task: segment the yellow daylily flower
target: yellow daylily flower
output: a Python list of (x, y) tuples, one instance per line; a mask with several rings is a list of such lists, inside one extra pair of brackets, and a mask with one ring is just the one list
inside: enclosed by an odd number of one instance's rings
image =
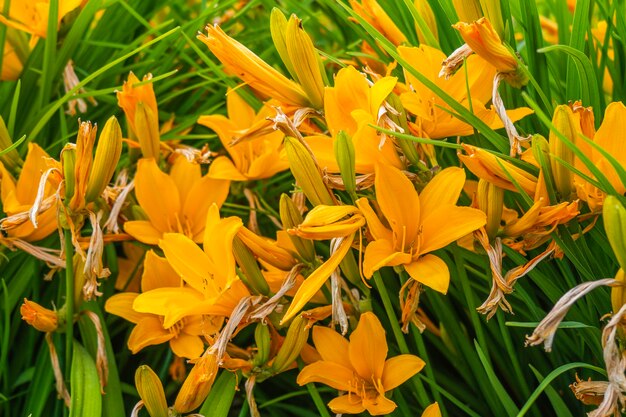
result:
[(325, 115), (328, 128), (332, 137), (320, 135), (312, 135), (305, 138), (316, 157), (319, 166), (331, 172), (340, 172), (335, 157), (333, 142), (340, 131), (344, 131), (353, 140), (355, 151), (356, 169), (357, 173), (365, 174), (373, 172), (376, 161), (382, 160), (395, 167), (402, 168), (403, 164), (399, 157), (391, 140), (382, 141), (376, 130), (368, 125), (378, 125), (381, 109), (387, 96), (392, 92), (397, 82), (396, 77), (384, 77), (370, 86), (367, 79), (353, 67), (349, 66), (340, 70), (336, 76), (334, 87), (327, 87), (325, 95)]
[(406, 42), (407, 38), (400, 30), (376, 0), (362, 0), (359, 2), (355, 0), (350, 0), (349, 2), (353, 10), (366, 21), (373, 26), (384, 36), (396, 46)]
[(37, 303), (24, 298), (24, 301), (20, 308), (20, 312), (23, 320), (37, 330), (43, 332), (53, 332), (59, 327), (59, 316), (57, 312), (46, 308)]
[(268, 178), (288, 168), (288, 162), (280, 149), (284, 135), (281, 131), (275, 131), (242, 141), (234, 145), (230, 143), (236, 138), (238, 133), (267, 123), (266, 118), (273, 115), (275, 111), (265, 104), (257, 115), (254, 110), (239, 94), (231, 90), (227, 95), (228, 118), (221, 115), (199, 116), (198, 123), (215, 131), (231, 158), (220, 156), (214, 159), (209, 168), (209, 177), (237, 181), (247, 181)]
[[(160, 138), (157, 102), (152, 83), (147, 83), (140, 86), (136, 86), (140, 81), (131, 70), (127, 80), (123, 85), (122, 91), (117, 91), (118, 104), (123, 110), (125, 114), (132, 131), (137, 138), (141, 147), (142, 155), (146, 158), (153, 158), (158, 160), (160, 155)], [(143, 81), (151, 80), (152, 75), (148, 74), (143, 77)]]
[[(602, 124), (592, 137), (592, 141), (613, 157), (626, 170), (626, 106), (621, 102), (613, 102), (607, 106)], [(626, 193), (626, 186), (620, 179), (615, 169), (601, 153), (580, 139), (576, 141), (577, 145), (603, 174), (620, 195)], [(606, 194), (578, 176), (574, 176), (574, 184), (579, 198), (587, 202), (592, 212), (600, 211)], [(575, 166), (587, 175), (593, 176), (580, 160), (576, 159)]]
[[(470, 56), (466, 60), (467, 71), (458, 71), (452, 76), (445, 78), (439, 76), (441, 64), (446, 58), (443, 52), (435, 48), (425, 45), (418, 47), (399, 47), (398, 52), (407, 62), (458, 102), (466, 107), (489, 126), (494, 129), (502, 128), (503, 124), (493, 107), (486, 108), (486, 104), (492, 99), (492, 83), (497, 69), (489, 62), (477, 55)], [(405, 109), (416, 116), (416, 121), (410, 125), (418, 136), (437, 139), (455, 136), (465, 136), (474, 134), (474, 128), (469, 124), (452, 115), (450, 107), (436, 94), (406, 70), (404, 75), (411, 90), (401, 94), (400, 98)], [(512, 121), (516, 121), (532, 113), (531, 109), (524, 107), (507, 111), (507, 114)]]
[(430, 181), (419, 195), (411, 182), (400, 170), (379, 163), (376, 168), (375, 188), (377, 202), (389, 226), (385, 226), (375, 213), (366, 197), (359, 199), (357, 205), (366, 218), (370, 233), (373, 239), (366, 247), (363, 269), (364, 275), (369, 279), (377, 269), (387, 266), (403, 265), (413, 279), (442, 293), (446, 293), (449, 285), (450, 275), (447, 265), (438, 257), (429, 253), (445, 246), (486, 224), (486, 216), (482, 211), (468, 207), (457, 207), (456, 203), (465, 182), (465, 173), (462, 169), (453, 167), (444, 169)]
[[(133, 305), (139, 294), (132, 292), (125, 292), (111, 296), (105, 304), (105, 310), (110, 313), (121, 317), (135, 324), (128, 340), (128, 346), (134, 355), (145, 347), (168, 342), (172, 350), (177, 356), (191, 359), (198, 358), (204, 351), (203, 335), (215, 334), (219, 329), (222, 323), (221, 319), (198, 315), (183, 317), (167, 328), (164, 324), (164, 317), (156, 307), (150, 312), (138, 312), (133, 309)], [(141, 288), (144, 294), (156, 289), (181, 288), (181, 278), (169, 264), (166, 259), (158, 256), (153, 251), (149, 251), (146, 255), (141, 283)]]
[(19, 77), (22, 71), (23, 67), (23, 63), (15, 48), (13, 46), (11, 42), (5, 41), (3, 53), (2, 67), (1, 69), (0, 80), (6, 81), (10, 81), (15, 80)]
[(423, 412), (421, 417), (441, 417), (441, 413), (440, 408), (437, 402), (435, 402), (427, 407)]
[[(43, 173), (48, 169), (55, 166), (58, 168), (58, 164), (37, 144), (30, 142), (28, 146), (28, 153), (21, 170), (20, 175), (17, 182), (4, 166), (0, 163), (0, 171), (2, 175), (0, 196), (2, 201), (3, 210), (8, 217), (30, 210), (37, 196), (39, 184)], [(57, 211), (56, 204), (52, 206), (38, 215), (37, 220), (38, 227), (34, 228), (31, 222), (27, 221), (7, 230), (8, 236), (28, 241), (38, 241), (51, 234), (57, 227)], [(54, 195), (58, 186), (58, 178), (50, 176), (44, 190), (44, 198)]]
[(141, 220), (129, 221), (124, 224), (124, 230), (136, 239), (144, 243), (152, 245), (158, 244), (164, 233), (181, 233), (197, 242), (202, 242), (207, 213), (209, 206), (214, 203), (220, 206), (226, 199), (229, 189), (229, 181), (210, 178), (208, 175), (202, 176), (199, 164), (188, 161), (185, 157), (178, 157), (175, 161), (168, 176), (160, 170), (154, 159), (141, 159), (138, 164), (135, 180), (135, 191), (139, 204), (147, 216), (148, 220)]
[[(36, 36), (42, 38), (46, 38), (48, 26), (50, 2), (49, 0), (34, 0), (29, 1), (11, 1), (8, 17), (0, 14), (0, 23), (5, 25)], [(58, 6), (58, 23), (59, 25), (64, 16), (81, 5), (82, 0), (60, 0)], [(0, 1), (0, 11), (4, 8), (5, 1)]]
[(391, 413), (396, 407), (395, 403), (384, 394), (397, 387), (417, 373), (425, 366), (424, 361), (415, 355), (405, 354), (387, 359), (388, 347), (385, 336), (385, 331), (377, 317), (371, 311), (361, 315), (358, 325), (351, 335), (349, 341), (333, 330), (319, 326), (313, 327), (313, 342), (322, 359), (303, 368), (296, 381), (300, 385), (315, 382), (323, 383), (346, 393), (330, 401), (328, 405), (334, 413), (356, 414), (366, 411), (372, 415), (383, 415)]
[(242, 220), (237, 217), (220, 218), (218, 206), (213, 203), (207, 213), (203, 244), (204, 250), (200, 249), (196, 243), (188, 237), (179, 233), (165, 233), (159, 244), (171, 266), (187, 285), (176, 288), (157, 288), (139, 295), (133, 303), (133, 309), (138, 312), (159, 312), (164, 315), (164, 327), (170, 327), (184, 317), (196, 315), (207, 315), (228, 317), (240, 299), (250, 295), (249, 291), (236, 275), (235, 260), (232, 249), (233, 238), (242, 226)]
[(210, 50), (224, 65), (227, 71), (235, 75), (252, 88), (266, 97), (273, 98), (283, 103), (301, 107), (309, 107), (310, 103), (303, 89), (298, 84), (284, 76), (243, 45), (227, 35), (219, 26), (206, 25), (207, 35), (199, 34), (198, 39), (207, 45)]

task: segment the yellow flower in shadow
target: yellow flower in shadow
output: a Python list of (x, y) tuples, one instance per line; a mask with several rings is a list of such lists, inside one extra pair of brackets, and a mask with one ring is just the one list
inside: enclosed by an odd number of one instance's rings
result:
[[(27, 156), (17, 181), (13, 177), (4, 166), (0, 164), (0, 171), (2, 175), (0, 196), (2, 201), (3, 210), (8, 217), (29, 211), (36, 199), (41, 178), (45, 171), (54, 166), (58, 167), (58, 163), (51, 158), (41, 147), (34, 143), (29, 143)], [(37, 228), (29, 221), (25, 221), (13, 228), (7, 230), (8, 236), (32, 242), (40, 240), (49, 235), (57, 229), (57, 209), (55, 203), (37, 216)], [(58, 184), (54, 176), (50, 176), (45, 186), (43, 198), (51, 197), (56, 192)]]
[[(190, 359), (198, 358), (204, 350), (204, 343), (201, 336), (215, 334), (219, 329), (223, 320), (219, 318), (200, 315), (187, 316), (166, 327), (164, 323), (164, 317), (159, 308), (154, 308), (150, 311), (138, 312), (132, 307), (139, 294), (134, 292), (125, 292), (111, 296), (105, 304), (106, 311), (121, 317), (135, 324), (128, 340), (128, 346), (134, 355), (145, 347), (168, 342), (173, 352), (178, 356)], [(153, 251), (149, 251), (146, 255), (141, 283), (141, 290), (145, 293), (158, 289), (164, 290), (181, 288), (181, 278), (169, 264), (166, 259), (158, 256)]]
[(266, 118), (276, 114), (268, 105), (263, 106), (259, 113), (255, 113), (254, 109), (246, 103), (240, 95), (231, 90), (227, 96), (228, 118), (221, 115), (200, 116), (198, 123), (215, 131), (230, 157), (220, 156), (214, 159), (209, 168), (209, 177), (237, 181), (247, 181), (272, 177), (275, 173), (288, 169), (288, 162), (280, 149), (284, 134), (278, 130), (240, 141), (234, 145), (230, 143), (246, 130), (252, 131), (258, 126), (262, 126), (268, 123)]
[[(441, 64), (446, 58), (443, 52), (435, 48), (425, 45), (418, 47), (399, 47), (398, 52), (408, 63), (458, 102), (469, 109), (479, 118), (493, 129), (503, 128), (503, 123), (496, 113), (493, 107), (487, 108), (486, 104), (492, 99), (492, 85), (497, 69), (489, 62), (479, 56), (475, 55), (468, 57), (465, 64), (467, 70), (460, 70), (448, 78), (439, 77)], [(469, 124), (451, 114), (452, 110), (443, 100), (411, 74), (405, 70), (405, 75), (410, 91), (402, 93), (400, 97), (403, 105), (407, 111), (416, 116), (416, 121), (410, 125), (418, 136), (437, 139), (455, 136), (465, 136), (474, 134), (474, 128)], [(524, 107), (506, 111), (511, 121), (516, 121), (532, 113), (531, 109)]]
[(385, 393), (399, 386), (421, 370), (425, 364), (423, 360), (414, 355), (404, 354), (387, 359), (388, 347), (385, 336), (385, 331), (377, 317), (371, 311), (361, 315), (358, 325), (351, 335), (349, 341), (333, 330), (319, 326), (313, 327), (313, 342), (322, 359), (303, 368), (296, 381), (300, 385), (315, 382), (323, 383), (346, 393), (330, 401), (328, 405), (334, 413), (356, 414), (366, 411), (373, 415), (383, 415), (391, 413), (396, 407), (395, 403), (386, 397)]
[(183, 157), (178, 157), (173, 164), (169, 175), (161, 171), (153, 159), (141, 159), (138, 163), (137, 172), (135, 178), (135, 193), (140, 206), (147, 216), (147, 220), (139, 220), (129, 221), (124, 224), (124, 230), (136, 239), (144, 243), (152, 245), (158, 244), (164, 233), (181, 233), (196, 242), (202, 242), (207, 213), (210, 205), (214, 203), (221, 206), (228, 194), (230, 181), (213, 179), (207, 175), (201, 176), (200, 165), (189, 161)]
[(465, 180), (465, 172), (459, 168), (446, 168), (434, 177), (419, 195), (410, 181), (400, 170), (383, 164), (377, 164), (375, 181), (376, 199), (388, 226), (381, 221), (366, 198), (358, 199), (357, 204), (366, 218), (372, 240), (366, 247), (363, 269), (364, 275), (369, 278), (379, 269), (385, 266), (396, 266), (403, 265), (413, 279), (442, 293), (446, 293), (449, 285), (450, 275), (447, 265), (438, 257), (430, 253), (449, 244), (484, 225), (487, 218), (482, 211), (468, 207), (460, 207), (456, 205)]

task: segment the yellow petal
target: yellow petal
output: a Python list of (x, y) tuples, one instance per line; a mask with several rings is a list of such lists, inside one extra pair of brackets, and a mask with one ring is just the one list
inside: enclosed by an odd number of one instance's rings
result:
[(241, 219), (235, 216), (223, 219), (220, 219), (219, 210), (216, 204), (212, 204), (208, 211), (203, 243), (204, 251), (211, 264), (216, 268), (213, 272), (215, 281), (219, 287), (224, 288), (230, 284), (236, 277), (235, 266), (235, 261), (232, 246), (233, 239), (243, 225)]
[(451, 167), (443, 170), (436, 175), (432, 179), (421, 192), (419, 196), (422, 216), (426, 216), (435, 211), (440, 207), (444, 205), (455, 205), (462, 190), (466, 178), (464, 169), (455, 167)]
[(349, 349), (349, 357), (353, 367), (360, 377), (367, 381), (376, 381), (382, 378), (388, 348), (385, 335), (385, 331), (377, 317), (371, 312), (366, 312), (361, 315), (358, 325), (350, 336)]
[(435, 402), (427, 407), (423, 412), (421, 417), (441, 417), (441, 413), (440, 408), (437, 402)]
[(374, 211), (371, 206), (368, 199), (364, 197), (357, 199), (356, 204), (367, 221), (369, 231), (372, 236), (375, 240), (383, 239), (391, 241), (392, 237), (392, 232), (387, 227), (383, 225), (378, 216)]
[(201, 178), (201, 174), (200, 165), (194, 162), (189, 162), (185, 156), (178, 156), (175, 161), (170, 171), (169, 175), (175, 184), (179, 192), (181, 202), (185, 202), (193, 185)]
[(201, 338), (197, 336), (193, 336), (183, 332), (176, 337), (170, 340), (170, 346), (174, 354), (178, 355), (177, 356), (189, 359), (194, 359), (199, 357), (203, 353), (204, 349), (204, 345)]
[(135, 300), (133, 304), (133, 309), (138, 312), (147, 313), (164, 316), (163, 326), (169, 328), (184, 317), (195, 314), (198, 305), (206, 304), (206, 300), (199, 291), (197, 291), (190, 287), (178, 287), (176, 288), (166, 287), (164, 288), (159, 288), (140, 294)]
[(141, 242), (150, 245), (157, 245), (162, 236), (162, 232), (156, 229), (150, 221), (142, 221), (128, 221), (124, 223), (124, 228), (125, 232)]
[(379, 109), (382, 105), (387, 96), (393, 91), (397, 82), (397, 77), (384, 77), (376, 82), (371, 88), (370, 110), (370, 114), (377, 116)]
[(225, 156), (220, 156), (213, 160), (209, 168), (208, 176), (215, 179), (238, 181), (247, 181), (248, 179), (245, 175), (241, 173), (231, 160)]
[(352, 394), (345, 395), (335, 398), (328, 403), (329, 408), (335, 413), (340, 414), (357, 414), (365, 411), (361, 398), (357, 395), (352, 393)]
[(152, 250), (147, 252), (143, 265), (144, 267), (141, 282), (141, 289), (143, 293), (157, 288), (166, 287), (179, 287), (183, 284), (181, 278), (171, 266), (167, 260), (167, 259), (159, 256)]
[(354, 236), (345, 237), (335, 252), (329, 257), (330, 258), (308, 276), (298, 290), (291, 303), (285, 315), (281, 320), (281, 324), (287, 322), (294, 316), (306, 305), (322, 286), (339, 265), (349, 250)]
[(423, 220), (422, 225), (422, 243), (418, 253), (422, 254), (439, 249), (476, 230), (486, 224), (486, 217), (485, 213), (479, 210), (468, 207), (461, 207), (450, 205), (442, 206), (437, 210), (428, 214)]
[(158, 317), (154, 316), (150, 317), (144, 317), (133, 329), (129, 337), (128, 344), (129, 349), (135, 354), (145, 347), (148, 346), (161, 344), (173, 338), (174, 334), (164, 329)]
[(416, 261), (405, 265), (405, 269), (413, 279), (441, 293), (446, 294), (449, 286), (450, 276), (448, 267), (440, 258), (434, 255), (428, 254), (429, 255), (422, 256)]
[(416, 374), (425, 366), (425, 362), (417, 356), (408, 354), (404, 354), (388, 359), (385, 363), (382, 380), (383, 386), (385, 391), (389, 391), (397, 387)]
[(187, 198), (183, 203), (183, 217), (189, 221), (190, 231), (194, 241), (198, 243), (202, 242), (208, 208), (215, 203), (219, 209), (228, 196), (230, 185), (230, 181), (226, 180), (213, 179), (207, 175), (195, 182), (189, 193)]
[(206, 294), (218, 294), (219, 292), (211, 277), (217, 269), (216, 267), (202, 250), (192, 241), (184, 235), (175, 233), (166, 233), (159, 244), (172, 268), (181, 276), (183, 280), (196, 290)]
[(176, 214), (180, 213), (180, 199), (179, 192), (173, 179), (161, 171), (158, 167), (154, 159), (141, 159), (138, 163), (137, 173), (135, 179), (135, 191), (139, 204), (148, 216), (151, 222), (156, 229), (162, 232), (167, 232), (172, 230), (172, 226), (177, 224)]
[(411, 255), (408, 253), (399, 252), (395, 251), (391, 245), (391, 241), (381, 239), (369, 243), (366, 248), (363, 265), (363, 272), (366, 278), (370, 278), (375, 271), (385, 266), (395, 266), (410, 263), (411, 261)]
[(420, 202), (417, 193), (412, 184), (404, 174), (396, 168), (381, 164), (376, 165), (376, 174), (375, 183), (377, 200), (394, 233), (394, 237), (401, 246), (403, 241), (406, 245), (411, 245), (417, 236), (420, 220)]
[(349, 344), (347, 340), (335, 331), (329, 328), (321, 326), (314, 326), (313, 331), (313, 339), (316, 349), (324, 361), (336, 363), (341, 365), (347, 368), (351, 368), (351, 364), (349, 358)]
[(139, 294), (137, 293), (126, 292), (113, 295), (105, 302), (105, 310), (109, 313), (119, 316), (133, 323), (137, 323), (142, 319), (146, 317), (146, 314), (138, 312), (133, 309), (133, 303)]
[(373, 399), (366, 399), (362, 402), (367, 411), (372, 415), (386, 415), (391, 413), (398, 406), (392, 401), (381, 394)]
[(300, 385), (304, 385), (308, 383), (315, 382), (322, 383), (338, 390), (349, 391), (351, 388), (350, 382), (353, 377), (353, 370), (333, 362), (319, 361), (304, 367), (297, 377), (297, 383)]
[[(614, 102), (607, 106), (604, 118), (600, 127), (594, 137), (594, 142), (601, 147), (617, 160), (621, 164), (623, 168), (626, 168), (626, 106), (620, 102)], [(597, 162), (598, 167), (616, 189), (619, 194), (623, 194), (626, 189), (626, 185), (622, 183), (615, 169), (595, 148), (592, 152), (592, 160)]]

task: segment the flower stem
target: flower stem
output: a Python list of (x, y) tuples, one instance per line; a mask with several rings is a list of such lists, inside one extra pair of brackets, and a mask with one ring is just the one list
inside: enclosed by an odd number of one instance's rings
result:
[(73, 345), (73, 326), (74, 304), (74, 282), (73, 259), (73, 251), (72, 236), (70, 230), (65, 229), (64, 240), (66, 264), (65, 278), (66, 290), (66, 298), (65, 302), (66, 314), (66, 337), (65, 368), (65, 378), (69, 380), (71, 372), (71, 365)]
[[(402, 354), (411, 354), (399, 324), (393, 305), (386, 288), (382, 280), (380, 273), (376, 271), (373, 276), (376, 287), (380, 295), (387, 315), (391, 325), (394, 336), (398, 344), (399, 349)], [(411, 380), (414, 386), (419, 402), (422, 407), (429, 406), (430, 402), (426, 393), (424, 385), (418, 377), (414, 376)]]

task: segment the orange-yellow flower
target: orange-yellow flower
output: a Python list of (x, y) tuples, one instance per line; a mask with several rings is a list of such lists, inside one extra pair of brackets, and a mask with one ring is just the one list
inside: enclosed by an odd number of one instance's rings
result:
[(213, 178), (240, 181), (255, 180), (272, 177), (275, 173), (288, 169), (288, 163), (280, 149), (284, 134), (279, 131), (275, 131), (231, 145), (232, 140), (244, 131), (259, 125), (267, 124), (266, 118), (276, 113), (267, 104), (256, 115), (253, 108), (247, 104), (239, 94), (231, 90), (227, 96), (228, 119), (221, 115), (200, 116), (198, 123), (208, 127), (216, 132), (231, 158), (220, 156), (214, 159), (209, 168), (209, 176)]
[(4, 45), (2, 65), (0, 80), (6, 81), (11, 80), (16, 80), (22, 72), (23, 67), (23, 63), (21, 58), (18, 54), (16, 50), (13, 46), (11, 42), (6, 41)]
[[(204, 350), (203, 335), (210, 335), (217, 332), (222, 323), (220, 319), (199, 315), (195, 315), (182, 318), (167, 328), (164, 324), (164, 318), (157, 307), (151, 312), (138, 312), (133, 309), (133, 303), (140, 294), (132, 292), (124, 292), (113, 296), (107, 300), (105, 307), (106, 311), (121, 317), (135, 324), (128, 341), (128, 347), (134, 354), (147, 346), (169, 342), (170, 347), (177, 356), (192, 359), (199, 357)], [(156, 289), (181, 288), (181, 278), (165, 259), (156, 255), (153, 251), (149, 251), (146, 256), (144, 264), (144, 271), (141, 282), (141, 288), (144, 293)]]
[(410, 181), (400, 170), (380, 163), (376, 168), (375, 188), (377, 201), (389, 227), (384, 224), (377, 216), (366, 198), (358, 199), (357, 204), (366, 218), (370, 233), (374, 240), (367, 244), (363, 266), (364, 275), (368, 278), (377, 270), (385, 266), (394, 266), (403, 265), (413, 279), (442, 293), (446, 293), (449, 285), (450, 275), (447, 265), (438, 257), (429, 253), (445, 246), (486, 224), (486, 216), (482, 211), (468, 207), (458, 207), (456, 203), (465, 181), (465, 172), (459, 168), (446, 168), (433, 178), (419, 195)]
[(325, 168), (332, 172), (340, 172), (335, 157), (333, 142), (340, 131), (344, 131), (353, 140), (355, 151), (356, 173), (373, 173), (376, 161), (385, 161), (389, 164), (399, 168), (404, 167), (391, 140), (381, 142), (382, 138), (370, 125), (378, 125), (381, 108), (386, 98), (393, 90), (398, 80), (394, 77), (385, 77), (370, 85), (365, 77), (354, 68), (350, 66), (340, 70), (336, 76), (334, 87), (327, 87), (325, 95), (325, 115), (328, 128), (332, 137), (318, 135), (305, 137), (307, 142), (313, 151), (321, 168)]
[(141, 294), (134, 300), (133, 307), (134, 311), (151, 313), (158, 312), (164, 316), (163, 326), (168, 329), (184, 317), (196, 315), (207, 315), (228, 317), (239, 301), (244, 297), (249, 296), (249, 291), (237, 276), (232, 246), (233, 239), (242, 225), (241, 218), (235, 217), (220, 219), (218, 205), (212, 204), (208, 211), (203, 239), (203, 250), (187, 236), (179, 233), (165, 233), (159, 244), (171, 266), (187, 285), (178, 287), (156, 288)]
[[(498, 129), (504, 126), (492, 106), (488, 109), (485, 105), (492, 99), (492, 84), (496, 69), (492, 64), (479, 56), (473, 55), (466, 59), (467, 71), (458, 71), (453, 75), (447, 78), (438, 77), (441, 66), (446, 57), (443, 52), (435, 48), (425, 45), (418, 47), (398, 47), (398, 54), (432, 82), (442, 89), (455, 100), (466, 107), (493, 129)], [(466, 136), (474, 133), (474, 129), (471, 125), (452, 115), (450, 107), (436, 94), (411, 74), (405, 70), (405, 77), (411, 90), (401, 94), (400, 98), (405, 109), (416, 116), (415, 123), (411, 126), (419, 136), (437, 139), (455, 136)], [(507, 114), (512, 121), (516, 121), (532, 113), (531, 109), (524, 107), (507, 111)]]
[[(626, 106), (621, 102), (613, 102), (607, 106), (604, 118), (600, 127), (592, 138), (593, 142), (614, 158), (626, 170)], [(590, 145), (579, 139), (576, 144), (603, 174), (619, 195), (626, 193), (626, 186), (621, 180), (616, 170), (604, 156)], [(605, 197), (605, 193), (578, 176), (574, 176), (574, 184), (579, 198), (587, 202), (593, 211), (599, 210)], [(588, 169), (578, 158), (574, 165), (586, 175), (592, 175)]]
[[(47, 37), (47, 28), (48, 28), (50, 0), (31, 0), (29, 1), (11, 1), (8, 17), (0, 14), (0, 22), (8, 26), (37, 36), (43, 38)], [(64, 16), (81, 5), (82, 0), (60, 0), (58, 6), (58, 22), (59, 24)], [(0, 4), (4, 8), (4, 0)]]
[[(47, 169), (56, 164), (40, 146), (31, 142), (28, 146), (28, 153), (17, 182), (5, 167), (0, 164), (0, 171), (2, 175), (0, 196), (2, 201), (3, 211), (9, 216), (30, 211), (37, 196), (38, 189), (42, 175)], [(56, 204), (47, 209), (37, 216), (38, 227), (34, 228), (33, 224), (29, 221), (24, 222), (14, 228), (7, 230), (9, 237), (19, 238), (28, 241), (35, 241), (43, 239), (57, 229), (57, 223)], [(57, 185), (50, 177), (44, 189), (44, 198), (51, 196), (56, 192)]]
[(322, 359), (303, 368), (296, 381), (300, 385), (315, 382), (323, 383), (346, 393), (330, 401), (328, 405), (334, 413), (356, 414), (367, 410), (371, 415), (383, 415), (391, 413), (396, 407), (395, 403), (385, 396), (386, 392), (396, 388), (421, 370), (425, 365), (424, 361), (417, 356), (406, 354), (387, 359), (388, 348), (383, 327), (377, 317), (371, 311), (361, 315), (357, 327), (351, 335), (349, 341), (333, 330), (316, 325), (313, 330), (313, 338), (316, 348)]
[(377, 29), (380, 33), (397, 46), (407, 41), (405, 36), (396, 25), (393, 21), (376, 0), (362, 0), (359, 2), (355, 0), (350, 0), (350, 4), (353, 10), (366, 21)]
[(124, 230), (136, 239), (144, 243), (154, 245), (158, 244), (164, 233), (178, 232), (198, 242), (202, 242), (208, 207), (215, 202), (220, 207), (228, 195), (229, 181), (213, 179), (207, 175), (202, 176), (199, 164), (187, 161), (185, 157), (177, 157), (168, 175), (161, 171), (153, 159), (140, 159), (135, 179), (135, 191), (139, 204), (147, 216), (148, 220), (141, 220), (129, 221), (124, 224)]

